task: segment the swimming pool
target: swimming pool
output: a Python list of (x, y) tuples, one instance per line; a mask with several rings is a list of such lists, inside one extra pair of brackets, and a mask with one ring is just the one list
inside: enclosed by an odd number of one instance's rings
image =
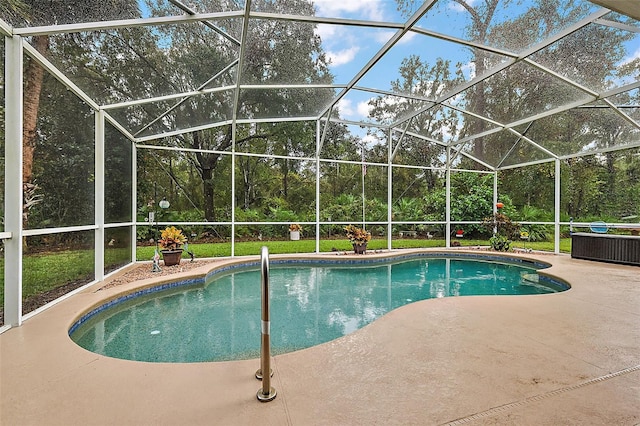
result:
[[(516, 295), (549, 293), (567, 290), (567, 285), (539, 276), (535, 270), (542, 266), (524, 262), (513, 264), (462, 258), (421, 257), (373, 262), (307, 262), (291, 260), (271, 263), (270, 275), (271, 291), (271, 342), (274, 355), (313, 346), (348, 334), (368, 324), (393, 309), (422, 299), (471, 295)], [(110, 302), (82, 316), (68, 332), (73, 340), (85, 349), (111, 357), (150, 362), (199, 362), (258, 358), (260, 349), (260, 272), (255, 262), (252, 268), (234, 267), (217, 274), (205, 282), (179, 282), (163, 290), (149, 289)]]

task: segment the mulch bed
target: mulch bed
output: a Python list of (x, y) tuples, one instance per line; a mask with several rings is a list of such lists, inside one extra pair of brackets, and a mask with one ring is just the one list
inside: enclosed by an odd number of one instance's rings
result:
[(106, 280), (105, 284), (98, 290), (101, 290), (132, 282), (155, 277), (165, 276), (188, 271), (214, 262), (213, 260), (205, 261), (187, 261), (183, 260), (179, 265), (167, 266), (161, 266), (161, 272), (152, 272), (152, 264), (150, 263), (141, 264), (134, 267), (125, 273), (115, 278)]

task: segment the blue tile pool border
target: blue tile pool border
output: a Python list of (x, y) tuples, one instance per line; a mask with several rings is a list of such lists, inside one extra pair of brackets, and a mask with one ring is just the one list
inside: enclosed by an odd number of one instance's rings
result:
[[(467, 259), (520, 265), (538, 269), (548, 268), (551, 264), (523, 258), (486, 254), (439, 252), (419, 252), (373, 258), (354, 258), (342, 259), (338, 258), (306, 259), (293, 258), (285, 259), (270, 259), (269, 264), (274, 266), (301, 265), (309, 266), (320, 265), (365, 265), (394, 263), (400, 261), (412, 260), (418, 258), (436, 258)], [(235, 263), (215, 268), (207, 273), (204, 277), (191, 278), (172, 282), (163, 283), (156, 286), (148, 287), (119, 296), (87, 312), (74, 322), (68, 331), (69, 337), (82, 325), (96, 315), (121, 303), (143, 296), (175, 288), (204, 284), (219, 275), (242, 269), (249, 269), (260, 266), (260, 260), (248, 260), (241, 263)], [(566, 282), (544, 275), (540, 275), (539, 279), (544, 281), (553, 287), (566, 290), (570, 287)]]

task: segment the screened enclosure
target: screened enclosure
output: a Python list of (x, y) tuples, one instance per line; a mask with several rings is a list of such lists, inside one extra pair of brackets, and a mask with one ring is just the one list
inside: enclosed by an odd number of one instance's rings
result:
[[(98, 281), (134, 261), (149, 261), (160, 229), (172, 224), (182, 229), (197, 253), (198, 244), (219, 244), (221, 255), (260, 254), (242, 251), (243, 241), (283, 242), (294, 252), (343, 250), (345, 225), (353, 224), (369, 230), (382, 249), (417, 247), (421, 240), (440, 247), (486, 243), (492, 235), (486, 220), (500, 213), (519, 223), (533, 242), (548, 242), (548, 250), (560, 254), (570, 229), (603, 220), (619, 233), (640, 227), (640, 9), (635, 1), (471, 0), (337, 2), (329, 0), (165, 1), (49, 2), (6, 0), (0, 7), (2, 42), (2, 166), (3, 324), (15, 325), (51, 301)], [(303, 244), (289, 240), (289, 225), (300, 224)]]

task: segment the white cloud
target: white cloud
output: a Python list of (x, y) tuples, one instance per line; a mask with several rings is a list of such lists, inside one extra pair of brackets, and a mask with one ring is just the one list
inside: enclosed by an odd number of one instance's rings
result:
[(640, 46), (632, 55), (626, 58), (622, 61), (621, 65), (625, 65), (630, 63), (634, 61), (635, 60), (640, 59)]
[[(341, 25), (319, 24), (316, 28), (316, 34), (321, 38), (325, 52), (333, 67), (351, 63), (358, 55), (376, 48), (377, 44), (384, 44), (396, 31), (379, 29), (365, 29)], [(389, 8), (389, 0), (314, 0), (318, 16), (342, 17), (350, 19), (384, 21), (385, 15), (394, 16), (394, 11), (389, 10), (385, 13), (385, 8)], [(413, 35), (407, 34), (400, 43), (401, 44), (411, 39)], [(362, 43), (367, 39), (374, 43)]]
[(386, 43), (395, 33), (395, 31), (389, 31), (385, 30), (383, 31), (379, 31), (375, 33), (375, 40), (380, 43)]
[(338, 103), (338, 107), (340, 114), (341, 117), (346, 118), (352, 118), (355, 113), (353, 106), (351, 101), (347, 99), (341, 99)]
[(360, 48), (356, 46), (351, 47), (337, 52), (327, 51), (326, 54), (330, 61), (332, 66), (338, 66), (349, 63), (355, 58)]
[(382, 21), (384, 16), (383, 9), (384, 4), (382, 0), (314, 0), (319, 16), (346, 17), (354, 17), (353, 15), (360, 19), (365, 19)]
[[(375, 32), (374, 39), (378, 42), (382, 44), (387, 42), (397, 31), (385, 30), (383, 31), (379, 31)], [(408, 44), (417, 34), (414, 32), (408, 32), (398, 41), (397, 45)]]
[(412, 41), (417, 35), (415, 32), (408, 32), (399, 40), (398, 45), (406, 44)]
[(353, 100), (349, 99), (342, 99), (338, 102), (338, 106), (341, 118), (357, 121), (363, 121), (368, 118), (371, 107), (368, 103), (368, 100), (358, 102), (355, 106)]
[(353, 60), (360, 48), (351, 35), (347, 27), (322, 24), (316, 28), (316, 33), (322, 40), (325, 50), (326, 55), (330, 61), (332, 66), (337, 66), (347, 64)]
[[(376, 41), (382, 45), (388, 41), (397, 32), (393, 30), (379, 30), (374, 35), (375, 42)], [(404, 34), (395, 46), (398, 46), (404, 44), (410, 43), (414, 38), (419, 35), (413, 32), (414, 31), (410, 31)]]
[(339, 27), (334, 25), (322, 24), (318, 24), (315, 31), (317, 35), (321, 37), (321, 39), (325, 42), (335, 37), (338, 32)]
[(363, 142), (366, 146), (370, 148), (377, 144), (384, 143), (384, 141), (382, 141), (374, 134), (367, 134), (361, 138)]
[(468, 80), (470, 80), (476, 77), (476, 67), (474, 62), (469, 62), (466, 64), (461, 65), (461, 69), (463, 73)]
[(362, 101), (364, 102), (359, 102), (357, 105), (357, 111), (359, 115), (363, 118), (367, 118), (369, 115), (369, 113), (372, 108), (372, 107), (368, 102), (370, 101)]

